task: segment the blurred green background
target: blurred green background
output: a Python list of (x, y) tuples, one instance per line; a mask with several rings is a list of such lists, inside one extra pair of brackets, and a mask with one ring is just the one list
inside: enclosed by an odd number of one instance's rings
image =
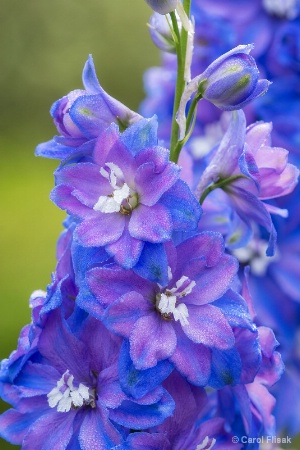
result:
[[(0, 238), (0, 300), (2, 304), (0, 320), (0, 359), (7, 357), (16, 346), (20, 330), (30, 319), (28, 300), (32, 290), (45, 289), (50, 280), (51, 273), (55, 268), (55, 248), (65, 214), (53, 205), (49, 199), (49, 193), (53, 186), (53, 172), (58, 162), (34, 157), (34, 148), (38, 143), (49, 140), (56, 132), (49, 114), (51, 104), (71, 90), (82, 87), (81, 73), (88, 54), (92, 52), (100, 82), (107, 91), (132, 109), (136, 109), (143, 96), (142, 76), (145, 68), (159, 63), (159, 53), (151, 42), (146, 24), (150, 15), (150, 10), (143, 0), (0, 0), (0, 54), (1, 58), (0, 85), (1, 106), (0, 111), (0, 149), (1, 153), (0, 178), (1, 229)], [(0, 440), (0, 450), (19, 448)]]
[[(81, 73), (88, 54), (92, 53), (100, 82), (106, 91), (133, 109), (137, 108), (143, 96), (142, 74), (146, 68), (159, 62), (159, 55), (150, 38), (146, 24), (152, 12), (143, 0), (0, 0), (0, 51), (1, 55), (0, 88), (1, 103), (0, 112), (0, 148), (1, 154), (0, 177), (1, 228), (0, 239), (0, 298), (2, 303), (0, 321), (0, 359), (7, 357), (16, 346), (20, 330), (30, 319), (28, 300), (32, 290), (45, 289), (50, 280), (51, 273), (55, 268), (55, 249), (57, 237), (62, 229), (61, 223), (66, 214), (53, 205), (49, 199), (49, 193), (53, 186), (53, 172), (58, 162), (34, 157), (34, 149), (38, 143), (49, 140), (56, 132), (49, 114), (49, 108), (54, 101), (76, 88), (82, 88)], [(19, 448), (0, 440), (0, 450)]]

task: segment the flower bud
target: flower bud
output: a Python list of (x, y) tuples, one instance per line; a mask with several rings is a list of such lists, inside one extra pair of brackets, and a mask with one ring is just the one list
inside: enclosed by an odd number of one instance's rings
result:
[(212, 63), (199, 78), (199, 81), (202, 85), (202, 96), (206, 99), (222, 110), (235, 110), (240, 109), (255, 98), (264, 94), (271, 83), (266, 79), (258, 80), (259, 74), (254, 58), (248, 54), (253, 49), (253, 45), (241, 45), (226, 53)]
[(198, 92), (199, 99), (204, 98), (209, 101), (222, 110), (228, 111), (241, 109), (247, 104), (256, 98), (266, 93), (270, 83), (267, 79), (258, 80), (259, 73), (254, 59), (249, 54), (253, 47), (250, 43), (249, 45), (241, 45), (224, 54), (209, 65), (207, 69), (202, 73), (189, 82), (182, 96), (176, 118), (179, 128), (179, 139), (182, 140), (186, 134), (186, 117), (185, 112), (186, 106), (192, 95)]
[(170, 27), (165, 17), (158, 13), (154, 13), (151, 17), (149, 23), (149, 28), (151, 37), (154, 43), (160, 50), (171, 53), (176, 53), (175, 44), (171, 32)]
[(148, 5), (156, 12), (163, 15), (167, 14), (175, 10), (178, 3), (178, 0), (145, 0)]

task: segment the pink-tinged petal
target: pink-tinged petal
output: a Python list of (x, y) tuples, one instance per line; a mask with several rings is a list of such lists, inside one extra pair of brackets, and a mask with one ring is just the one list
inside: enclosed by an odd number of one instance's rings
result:
[(260, 182), (261, 189), (259, 197), (261, 199), (267, 199), (279, 197), (288, 194), (293, 191), (298, 181), (299, 171), (295, 166), (291, 164), (287, 164), (283, 172), (279, 174), (274, 171), (261, 179), (261, 184)]
[(263, 146), (271, 146), (271, 139), (272, 123), (264, 122), (258, 122), (251, 125), (247, 129), (246, 136), (245, 140), (252, 154), (256, 157), (259, 149)]
[(275, 214), (281, 216), (279, 217), (287, 218), (289, 214), (288, 210), (286, 209), (279, 208), (273, 205), (272, 205), (265, 203), (264, 204), (264, 205), (267, 211), (271, 214)]
[(203, 266), (203, 260), (200, 259), (191, 261), (182, 272), (182, 274), (186, 275), (192, 280), (196, 282), (196, 284), (191, 293), (186, 297), (185, 302), (186, 304), (201, 305), (212, 302), (220, 298), (230, 287), (238, 269), (238, 263), (235, 257), (228, 255), (224, 255), (216, 266), (210, 267)]
[(159, 204), (149, 207), (141, 204), (133, 210), (129, 224), (129, 233), (137, 239), (139, 239), (153, 243), (159, 243), (170, 239), (172, 232), (172, 220), (170, 214), (165, 207)]
[(170, 360), (181, 374), (191, 383), (198, 386), (203, 386), (207, 385), (211, 370), (211, 350), (204, 345), (195, 343), (188, 339), (186, 335), (182, 331), (180, 326), (176, 326), (177, 346), (174, 353), (170, 358)]
[(274, 169), (279, 175), (283, 171), (286, 166), (288, 162), (288, 151), (282, 148), (264, 146), (260, 150), (255, 156), (255, 160), (260, 172), (261, 172), (265, 169)]
[(60, 170), (55, 173), (57, 185), (65, 185), (73, 187), (73, 190), (79, 192), (83, 203), (89, 207), (93, 207), (97, 201), (100, 195), (108, 195), (112, 189), (107, 180), (101, 175), (99, 166), (91, 163), (80, 163), (73, 166), (68, 166)]
[(77, 216), (81, 218), (86, 218), (90, 216), (94, 215), (94, 211), (90, 208), (81, 203), (73, 194), (73, 187), (64, 185), (60, 185), (55, 187), (52, 191), (50, 195), (50, 199), (60, 208), (67, 211), (68, 214)]
[(91, 247), (103, 246), (109, 244), (118, 240), (121, 236), (123, 232), (125, 225), (125, 217), (118, 213), (109, 214), (101, 213), (100, 212), (94, 217), (86, 220), (79, 224), (75, 231), (74, 236), (78, 241), (80, 245)]
[(84, 415), (84, 419), (80, 428), (79, 439), (80, 446), (82, 450), (105, 450), (113, 448), (121, 443), (121, 437), (119, 433), (109, 420), (107, 412), (102, 407), (97, 407), (97, 408)]
[(35, 422), (34, 422), (24, 439), (22, 447), (23, 450), (44, 450), (48, 449), (55, 450), (65, 450), (72, 436), (73, 430), (73, 423), (76, 415), (76, 411), (70, 411), (67, 413), (60, 413), (53, 411), (43, 415)]
[(136, 239), (130, 235), (126, 226), (125, 227), (122, 236), (115, 242), (107, 246), (106, 249), (109, 255), (113, 256), (116, 262), (125, 268), (132, 268), (138, 261), (142, 251), (144, 244), (144, 242)]
[(269, 328), (262, 326), (258, 328), (259, 336), (259, 341), (261, 346), (262, 352), (262, 363), (259, 371), (256, 377), (256, 381), (268, 386), (271, 386), (277, 382), (280, 378), (284, 370), (284, 366), (281, 357), (280, 353), (275, 350), (279, 344), (275, 337), (273, 331)]
[(259, 383), (255, 382), (250, 384), (246, 385), (246, 388), (252, 404), (253, 404), (252, 409), (254, 409), (256, 414), (260, 416), (260, 419), (264, 427), (264, 433), (270, 436), (275, 435), (275, 419), (272, 413), (276, 402), (274, 397), (271, 394), (266, 387)]
[(149, 314), (154, 308), (153, 304), (146, 300), (143, 296), (136, 292), (128, 292), (123, 296), (112, 304), (106, 311), (103, 321), (107, 328), (116, 333), (128, 338), (137, 320), (141, 317)]
[(189, 315), (188, 320), (189, 324), (182, 327), (183, 330), (186, 336), (194, 342), (202, 344), (209, 347), (213, 347), (224, 350), (233, 347), (235, 343), (235, 340), (233, 332), (230, 326), (224, 316), (219, 309), (211, 305), (196, 306), (192, 305), (188, 305), (188, 309)]
[(155, 366), (158, 361), (169, 358), (173, 353), (176, 347), (176, 335), (171, 323), (162, 319), (156, 312), (149, 315), (141, 317), (136, 323), (130, 335), (130, 354), (136, 368), (141, 370), (150, 368)]
[(107, 160), (107, 156), (115, 143), (119, 139), (120, 135), (117, 125), (113, 123), (110, 127), (106, 129), (103, 133), (99, 135), (98, 139), (97, 139), (93, 155), (94, 160), (97, 165), (101, 167), (104, 165)]
[(179, 178), (180, 170), (179, 166), (173, 163), (168, 164), (163, 171), (159, 172), (156, 171), (155, 162), (151, 162), (144, 163), (144, 164), (138, 168), (135, 178), (135, 183), (136, 189), (139, 195), (139, 201), (143, 204), (149, 206), (154, 205), (167, 190), (171, 188), (178, 179)]
[(105, 305), (109, 305), (127, 293), (133, 290), (140, 293), (144, 298), (150, 298), (153, 294), (155, 297), (155, 291), (156, 283), (152, 283), (145, 280), (137, 275), (132, 271), (123, 269), (118, 266), (111, 267), (95, 268), (89, 271), (87, 275), (88, 284), (92, 292), (100, 302)]

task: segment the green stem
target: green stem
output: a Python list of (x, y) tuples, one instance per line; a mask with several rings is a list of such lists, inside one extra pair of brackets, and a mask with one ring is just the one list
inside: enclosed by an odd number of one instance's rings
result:
[(234, 175), (236, 176), (227, 177), (229, 178), (219, 180), (217, 183), (214, 183), (210, 185), (205, 189), (200, 198), (200, 205), (202, 205), (205, 199), (209, 193), (218, 188), (224, 188), (228, 185), (241, 178), (248, 178), (244, 175)]
[[(178, 135), (179, 129), (178, 125), (176, 121), (176, 113), (177, 113), (182, 95), (186, 86), (186, 82), (184, 79), (185, 66), (187, 47), (188, 37), (188, 33), (182, 26), (181, 35), (179, 34), (179, 44), (177, 47), (177, 75), (175, 95), (173, 108), (172, 125), (170, 148), (170, 160), (174, 162), (178, 161), (179, 152), (177, 155), (176, 149), (178, 142)], [(184, 0), (183, 5), (186, 13), (188, 17), (190, 16), (191, 0)], [(176, 34), (176, 26), (179, 33), (177, 21), (176, 17), (175, 12), (171, 12), (170, 14), (172, 21), (173, 27)]]

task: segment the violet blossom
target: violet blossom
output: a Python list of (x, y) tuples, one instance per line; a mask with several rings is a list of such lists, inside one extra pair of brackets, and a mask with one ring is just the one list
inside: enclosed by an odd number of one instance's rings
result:
[(180, 167), (169, 161), (169, 151), (157, 145), (156, 130), (156, 119), (140, 121), (121, 134), (113, 123), (98, 139), (93, 155), (93, 163), (81, 163), (63, 168), (56, 172), (56, 188), (52, 191), (51, 198), (60, 207), (80, 220), (75, 230), (75, 238), (82, 246), (93, 247), (103, 246), (109, 255), (113, 256), (118, 263), (128, 268), (137, 264), (145, 242), (156, 244), (170, 240), (174, 230), (191, 230), (196, 229), (202, 209), (186, 184), (179, 179)]

